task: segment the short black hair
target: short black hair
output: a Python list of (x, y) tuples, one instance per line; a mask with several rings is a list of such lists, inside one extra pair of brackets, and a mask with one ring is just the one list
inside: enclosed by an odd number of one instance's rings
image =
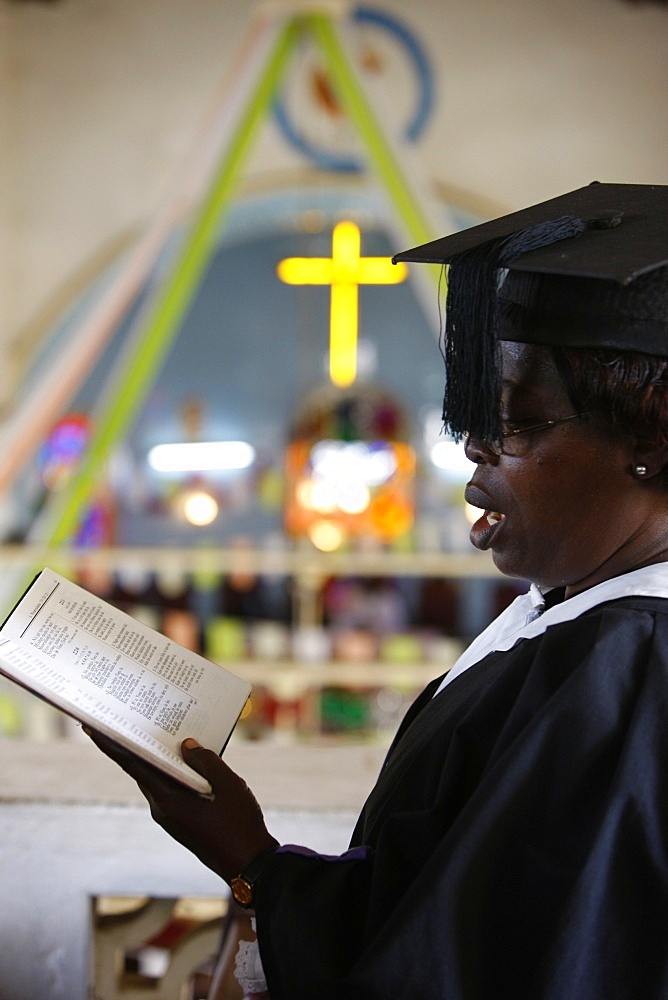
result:
[[(668, 358), (610, 348), (570, 348), (552, 347), (555, 362), (570, 398), (577, 412), (593, 412), (612, 427), (634, 436), (640, 443), (650, 447), (668, 447)], [(664, 475), (668, 481), (668, 465), (664, 470)]]

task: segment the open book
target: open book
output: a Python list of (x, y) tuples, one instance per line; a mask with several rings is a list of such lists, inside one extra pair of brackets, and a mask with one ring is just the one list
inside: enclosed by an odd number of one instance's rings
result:
[(208, 782), (184, 762), (179, 746), (185, 737), (194, 737), (203, 745), (223, 752), (249, 695), (252, 686), (224, 668), (187, 649), (49, 569), (41, 571), (0, 628), (0, 673), (78, 720), (103, 733), (197, 791), (210, 792)]

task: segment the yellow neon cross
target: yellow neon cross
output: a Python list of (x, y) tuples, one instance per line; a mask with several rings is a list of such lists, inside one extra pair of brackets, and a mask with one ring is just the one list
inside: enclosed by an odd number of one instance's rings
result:
[(393, 265), (388, 257), (360, 257), (361, 240), (359, 226), (349, 221), (342, 221), (335, 226), (332, 238), (332, 258), (288, 258), (281, 261), (277, 268), (279, 278), (287, 284), (331, 284), (330, 317), (330, 377), (333, 383), (341, 387), (349, 386), (355, 381), (357, 366), (358, 290), (359, 284), (394, 284), (404, 281), (408, 272), (406, 264)]

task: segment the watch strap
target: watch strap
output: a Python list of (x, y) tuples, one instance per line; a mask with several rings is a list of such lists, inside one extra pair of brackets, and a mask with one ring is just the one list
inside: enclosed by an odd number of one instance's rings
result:
[(276, 852), (278, 845), (276, 844), (265, 849), (250, 862), (243, 872), (233, 878), (230, 883), (231, 894), (238, 904), (245, 908), (251, 907), (254, 901), (255, 893), (255, 886), (263, 871), (270, 857)]

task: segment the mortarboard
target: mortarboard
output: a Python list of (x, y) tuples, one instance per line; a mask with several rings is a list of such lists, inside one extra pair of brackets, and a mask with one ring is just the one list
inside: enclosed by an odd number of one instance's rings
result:
[(668, 356), (668, 186), (594, 183), (578, 190), (395, 255), (393, 261), (449, 264), (444, 351), (446, 365), (445, 424), (457, 437), (468, 432), (492, 438), (498, 435), (499, 403), (498, 341), (509, 340), (565, 347), (605, 347)]

